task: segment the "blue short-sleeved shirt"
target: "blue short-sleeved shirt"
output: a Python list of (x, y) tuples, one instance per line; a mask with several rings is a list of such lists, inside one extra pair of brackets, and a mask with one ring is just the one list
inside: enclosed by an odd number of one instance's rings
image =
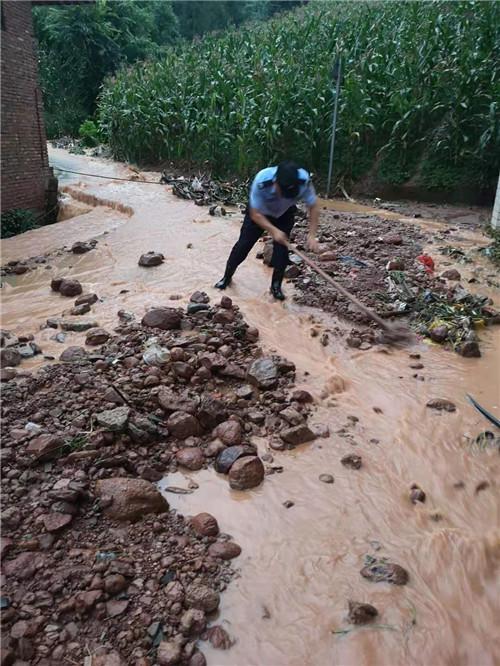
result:
[(299, 177), (305, 182), (300, 187), (298, 197), (291, 199), (280, 196), (276, 190), (275, 184), (269, 184), (269, 180), (274, 182), (277, 170), (277, 166), (262, 169), (256, 176), (252, 184), (250, 191), (250, 207), (256, 209), (264, 215), (276, 218), (280, 217), (291, 207), (301, 200), (309, 207), (314, 205), (317, 199), (314, 187), (310, 179), (309, 173), (305, 169), (299, 168)]

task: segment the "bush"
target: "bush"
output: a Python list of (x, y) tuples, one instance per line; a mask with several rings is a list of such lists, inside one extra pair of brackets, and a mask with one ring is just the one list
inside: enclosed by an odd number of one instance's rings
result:
[(100, 132), (98, 127), (94, 121), (90, 119), (86, 119), (81, 125), (79, 129), (79, 137), (84, 147), (93, 147), (97, 146), (100, 142)]
[(1, 214), (1, 238), (8, 238), (23, 233), (32, 229), (37, 228), (37, 219), (33, 211), (21, 209), (15, 209)]
[[(380, 157), (386, 179), (401, 182), (411, 176), (425, 155), (456, 172), (465, 173), (471, 164), (485, 183), (496, 181), (500, 164), (500, 125), (498, 105), (500, 47), (497, 27), (500, 21), (500, 3), (438, 0), (434, 2), (310, 2), (308, 6), (271, 21), (208, 37), (192, 44), (169, 48), (163, 59), (126, 68), (105, 83), (99, 102), (100, 125), (116, 157), (145, 163), (178, 160), (209, 165), (214, 173), (249, 175), (256, 169), (285, 157), (294, 158), (323, 177), (327, 171), (333, 97), (331, 71), (337, 48), (343, 53), (344, 72), (339, 109), (335, 170), (336, 178), (357, 179)], [(393, 166), (386, 162), (385, 155), (405, 155)]]

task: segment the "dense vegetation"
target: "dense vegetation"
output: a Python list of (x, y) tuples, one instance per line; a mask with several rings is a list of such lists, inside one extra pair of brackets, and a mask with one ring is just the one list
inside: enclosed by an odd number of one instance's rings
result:
[(9, 211), (1, 214), (0, 233), (1, 238), (8, 238), (27, 231), (37, 228), (39, 222), (31, 210), (19, 209), (13, 209)]
[(82, 123), (94, 114), (97, 96), (105, 76), (112, 74), (121, 66), (152, 58), (159, 58), (166, 47), (211, 31), (239, 25), (250, 19), (265, 19), (274, 14), (302, 3), (295, 0), (276, 2), (269, 0), (238, 1), (232, 0), (209, 0), (204, 2), (179, 0), (174, 3), (167, 0), (97, 0), (92, 5), (36, 7), (34, 11), (34, 27), (39, 46), (40, 75), (44, 98), (47, 131), (49, 138), (66, 134), (76, 136)]
[(336, 175), (355, 180), (368, 172), (387, 182), (402, 183), (413, 177), (417, 183), (444, 189), (462, 183), (481, 185), (495, 181), (500, 163), (499, 79), (500, 45), (500, 2), (368, 2), (346, 3), (318, 2), (263, 23), (202, 38), (201, 42), (168, 49), (161, 59), (124, 69), (107, 82), (99, 100), (100, 123), (116, 157), (138, 161), (184, 160), (209, 165), (217, 172), (246, 174), (283, 156), (293, 156), (321, 174), (327, 167), (333, 93), (331, 78), (332, 63), (338, 49), (342, 53), (345, 73), (341, 90), (336, 167)]

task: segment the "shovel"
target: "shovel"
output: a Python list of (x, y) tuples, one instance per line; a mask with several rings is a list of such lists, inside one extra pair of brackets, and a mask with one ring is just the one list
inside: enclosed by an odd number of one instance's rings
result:
[(300, 251), (288, 244), (289, 250), (298, 255), (304, 262), (325, 279), (328, 283), (349, 300), (360, 310), (377, 324), (382, 329), (384, 341), (390, 344), (411, 344), (414, 340), (414, 334), (410, 329), (402, 325), (392, 325), (388, 323), (367, 307), (357, 298), (331, 277), (312, 260)]

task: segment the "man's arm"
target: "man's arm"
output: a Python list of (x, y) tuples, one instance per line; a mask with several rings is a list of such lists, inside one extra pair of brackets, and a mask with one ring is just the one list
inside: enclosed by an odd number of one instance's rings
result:
[(309, 207), (309, 226), (307, 242), (307, 246), (309, 250), (315, 252), (319, 252), (320, 246), (316, 236), (317, 236), (318, 225), (319, 221), (319, 204), (317, 199), (314, 204)]
[(279, 243), (283, 245), (288, 246), (288, 239), (285, 233), (273, 225), (268, 218), (261, 213), (258, 209), (250, 207), (250, 217), (254, 223), (269, 233), (275, 242)]

